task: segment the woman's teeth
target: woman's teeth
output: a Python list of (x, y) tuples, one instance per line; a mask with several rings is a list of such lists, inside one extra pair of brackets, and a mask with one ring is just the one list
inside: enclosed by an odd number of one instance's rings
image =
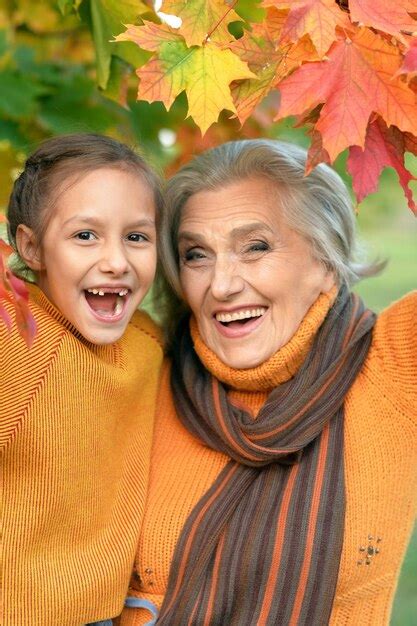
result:
[(247, 309), (229, 313), (217, 313), (215, 316), (216, 320), (222, 323), (226, 323), (257, 317), (264, 315), (267, 309), (263, 307), (259, 308), (253, 309)]

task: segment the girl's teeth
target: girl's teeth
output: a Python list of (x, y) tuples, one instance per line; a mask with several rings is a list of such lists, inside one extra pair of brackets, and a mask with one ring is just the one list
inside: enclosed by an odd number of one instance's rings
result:
[(122, 312), (123, 308), (123, 304), (121, 298), (118, 298), (117, 301), (114, 311), (114, 315), (118, 315)]
[[(87, 291), (95, 295), (104, 296), (106, 292), (102, 290), (94, 289), (88, 289)], [(118, 292), (111, 292), (111, 291), (108, 293), (116, 293), (120, 296), (123, 297), (127, 295), (128, 293), (128, 289), (123, 289)]]

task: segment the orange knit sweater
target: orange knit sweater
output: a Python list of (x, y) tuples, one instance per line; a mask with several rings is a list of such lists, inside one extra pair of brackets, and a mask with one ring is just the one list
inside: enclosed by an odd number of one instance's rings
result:
[[(331, 626), (382, 626), (388, 624), (391, 606), (400, 567), (415, 517), (417, 486), (417, 300), (417, 291), (396, 303), (381, 314), (375, 327), (372, 345), (363, 369), (351, 389), (345, 401), (345, 445), (344, 454), (346, 489), (346, 510), (344, 539), (335, 599), (330, 622)], [(129, 595), (145, 598), (160, 606), (166, 589), (170, 564), (175, 546), (185, 520), (196, 503), (211, 485), (228, 460), (223, 454), (210, 449), (191, 436), (181, 424), (174, 410), (169, 384), (169, 363), (163, 373), (156, 420), (150, 481), (143, 526)], [(329, 309), (331, 296), (321, 295), (309, 312), (291, 341), (267, 362), (251, 370), (233, 370), (225, 366), (203, 343), (194, 324), (191, 329), (197, 353), (207, 368), (216, 376), (231, 387), (230, 394), (234, 402), (244, 404), (255, 415), (265, 400), (268, 389), (290, 378), (304, 359), (314, 336)], [(124, 626), (141, 626), (151, 618), (146, 609), (125, 609), (118, 623)]]
[(8, 335), (4, 324), (0, 324), (1, 369), (0, 374), (0, 464), (2, 477), (0, 498), (2, 547), (1, 560), (1, 625), (6, 626), (75, 626), (117, 615), (122, 607), (130, 574), (143, 514), (148, 475), (156, 392), (162, 355), (157, 328), (146, 314), (137, 312), (122, 338), (115, 344), (104, 346), (91, 345), (71, 326), (36, 287), (30, 287), (31, 307), (39, 330), (32, 349), (28, 350), (15, 329)]

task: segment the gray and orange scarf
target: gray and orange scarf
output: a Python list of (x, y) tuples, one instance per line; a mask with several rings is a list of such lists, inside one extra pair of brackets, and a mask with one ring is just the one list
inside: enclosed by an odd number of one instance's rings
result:
[(273, 389), (255, 421), (247, 412), (229, 402), (226, 389), (202, 365), (195, 353), (187, 320), (181, 324), (176, 339), (171, 381), (178, 415), (187, 429), (206, 445), (229, 456), (230, 460), (212, 486), (196, 505), (185, 524), (174, 553), (166, 596), (157, 623), (163, 626), (252, 626), (270, 625), (291, 626), (321, 626), (328, 624), (336, 586), (343, 536), (344, 512), (343, 434), (344, 398), (362, 367), (370, 346), (375, 315), (364, 307), (360, 299), (342, 288), (315, 338), (311, 351), (295, 377)]

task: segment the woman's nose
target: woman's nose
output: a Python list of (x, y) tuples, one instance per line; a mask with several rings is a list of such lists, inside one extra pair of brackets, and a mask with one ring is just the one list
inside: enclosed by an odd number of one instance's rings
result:
[(211, 280), (211, 291), (214, 298), (218, 300), (225, 300), (229, 299), (234, 295), (240, 293), (244, 287), (244, 280), (241, 274), (238, 263), (231, 260), (217, 259), (215, 263)]

